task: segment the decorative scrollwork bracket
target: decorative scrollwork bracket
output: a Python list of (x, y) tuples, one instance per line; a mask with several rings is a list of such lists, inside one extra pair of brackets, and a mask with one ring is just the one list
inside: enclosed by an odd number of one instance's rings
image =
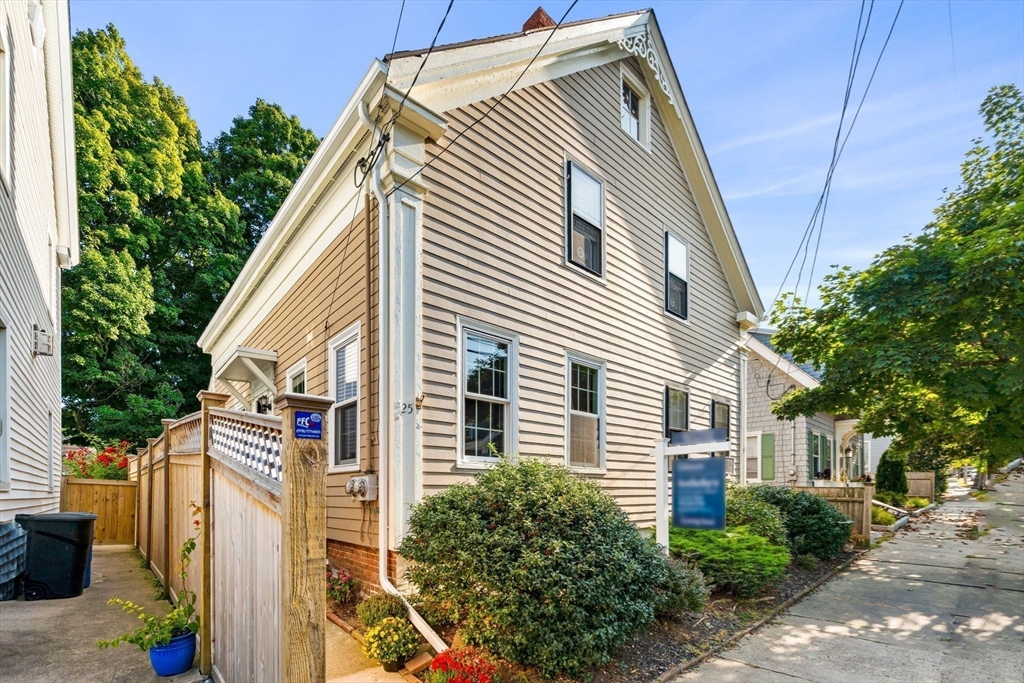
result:
[(645, 60), (652, 70), (659, 85), (668, 98), (670, 104), (677, 106), (674, 97), (667, 72), (650, 36), (649, 31), (645, 28), (644, 32), (623, 38), (618, 40), (619, 47), (643, 60)]

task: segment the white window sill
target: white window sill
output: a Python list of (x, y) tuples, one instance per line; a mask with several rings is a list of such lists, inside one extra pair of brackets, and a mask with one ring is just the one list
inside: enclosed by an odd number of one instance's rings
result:
[(664, 304), (662, 310), (664, 316), (680, 324), (688, 326), (693, 326), (690, 317), (682, 318), (664, 309)]
[(622, 134), (640, 148), (649, 154), (653, 155), (653, 153), (648, 140), (647, 141), (639, 140), (636, 138), (626, 130), (622, 128), (620, 123), (620, 127), (619, 129)]
[(605, 275), (599, 275), (570, 260), (563, 255), (562, 266), (577, 274), (584, 276), (596, 284), (607, 286), (607, 283)]
[(494, 460), (480, 461), (469, 461), (461, 460), (456, 463), (455, 468), (457, 470), (463, 470), (482, 471), (492, 469), (499, 461), (499, 459), (492, 459)]
[(328, 467), (328, 474), (353, 473), (360, 473), (359, 463), (356, 463), (351, 465), (333, 466)]
[(570, 465), (569, 468), (572, 473), (589, 476), (605, 476), (608, 470), (604, 467), (595, 467), (573, 466)]

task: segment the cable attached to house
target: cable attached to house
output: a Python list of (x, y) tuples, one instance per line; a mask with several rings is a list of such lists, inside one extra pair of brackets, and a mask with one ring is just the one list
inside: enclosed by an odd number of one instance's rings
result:
[(515, 88), (541, 54), (555, 33), (560, 27), (579, 0), (574, 0), (550, 32), (548, 36), (530, 61), (509, 88), (497, 98), (483, 114), (474, 120), (462, 130), (436, 155), (388, 193), (389, 197), (402, 188), (414, 178), (430, 167), (458, 142), (460, 138), (471, 130), (479, 123), (488, 117), (494, 109), (498, 107)]

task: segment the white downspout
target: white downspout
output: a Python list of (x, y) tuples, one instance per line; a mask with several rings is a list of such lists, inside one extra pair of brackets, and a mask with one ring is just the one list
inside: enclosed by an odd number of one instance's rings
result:
[[(446, 644), (390, 581), (388, 575), (389, 524), (390, 520), (389, 496), (390, 488), (389, 476), (393, 421), (390, 410), (392, 341), (389, 324), (390, 310), (390, 280), (391, 270), (389, 212), (386, 198), (382, 189), (380, 172), (386, 154), (380, 153), (377, 158), (372, 169), (371, 188), (378, 205), (378, 412), (379, 436), (378, 440), (379, 460), (378, 472), (379, 510), (378, 563), (379, 581), (383, 590), (400, 598), (405, 605), (410, 621), (438, 653), (449, 649)], [(358, 112), (361, 123), (372, 132), (375, 128), (364, 103), (360, 103)]]

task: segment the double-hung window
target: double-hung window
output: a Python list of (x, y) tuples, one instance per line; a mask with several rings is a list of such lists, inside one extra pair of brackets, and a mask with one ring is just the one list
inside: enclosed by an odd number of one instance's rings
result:
[(568, 364), (568, 462), (571, 467), (590, 468), (598, 468), (602, 466), (603, 369), (601, 365), (580, 359), (570, 357)]
[(469, 462), (492, 458), (497, 454), (507, 453), (511, 448), (510, 435), (512, 404), (511, 358), (512, 340), (468, 329), (463, 329), (463, 347), (464, 351), (462, 384), (463, 392), (463, 458)]
[(623, 78), (622, 83), (621, 116), (621, 127), (627, 134), (638, 142), (642, 142), (641, 133), (641, 103), (642, 99), (630, 85)]
[(666, 432), (665, 436), (671, 440), (673, 433), (688, 431), (689, 426), (688, 420), (689, 410), (689, 395), (681, 389), (667, 387), (665, 391), (665, 420)]
[(603, 190), (601, 182), (581, 169), (578, 165), (572, 162), (567, 162), (566, 173), (567, 177), (568, 213), (567, 239), (568, 249), (567, 260), (594, 275), (601, 276), (603, 272), (604, 233), (603, 228)]
[(670, 233), (665, 232), (665, 307), (667, 312), (684, 320), (688, 319), (688, 248), (686, 244)]
[(331, 450), (331, 468), (336, 469), (353, 470), (358, 469), (359, 451), (359, 388), (360, 366), (360, 340), (358, 327), (353, 331), (347, 331), (332, 340), (328, 345), (329, 385), (330, 395), (333, 400), (330, 416)]
[(302, 394), (306, 393), (306, 360), (305, 357), (289, 369), (287, 373), (287, 392)]
[[(716, 400), (712, 400), (711, 405), (711, 428), (724, 428), (726, 432), (726, 440), (730, 440), (731, 436), (730, 431), (730, 415), (731, 409), (728, 403)], [(724, 452), (715, 454), (719, 456), (728, 456), (729, 452)]]

